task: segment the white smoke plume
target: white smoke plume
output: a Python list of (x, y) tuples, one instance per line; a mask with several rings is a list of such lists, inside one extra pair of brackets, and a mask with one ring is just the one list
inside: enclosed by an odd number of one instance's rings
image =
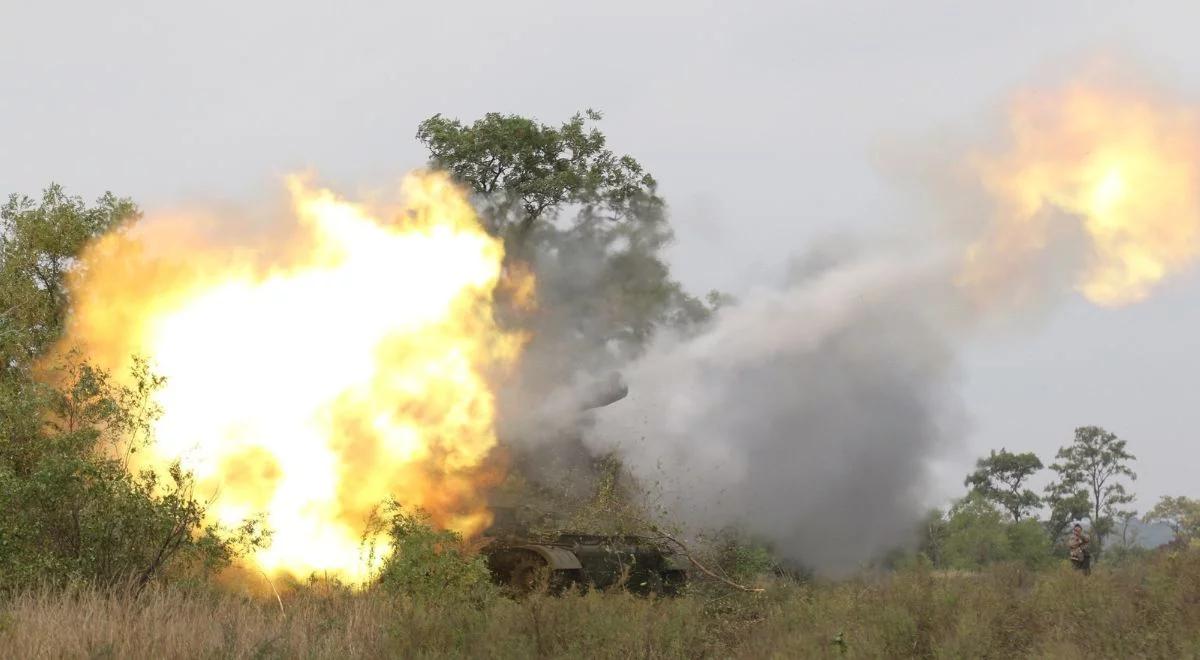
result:
[(815, 253), (806, 260), (785, 289), (755, 291), (738, 304), (721, 310), (710, 330), (690, 339), (662, 338), (624, 371), (631, 391), (627, 399), (599, 411), (586, 441), (594, 451), (618, 451), (636, 478), (661, 484), (670, 508), (694, 529), (733, 525), (773, 542), (781, 555), (826, 572), (847, 571), (910, 534), (913, 521), (926, 504), (928, 461), (958, 437), (964, 415), (955, 393), (953, 352), (945, 304), (935, 304), (947, 276), (934, 264), (873, 256)]

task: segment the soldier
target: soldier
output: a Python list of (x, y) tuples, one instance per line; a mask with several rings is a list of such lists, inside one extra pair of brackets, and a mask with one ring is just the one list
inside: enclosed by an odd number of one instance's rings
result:
[(1084, 534), (1082, 525), (1077, 523), (1073, 528), (1072, 533), (1068, 540), (1068, 545), (1071, 562), (1076, 569), (1083, 571), (1085, 575), (1090, 574), (1090, 562), (1091, 556), (1088, 548), (1090, 541), (1089, 537)]

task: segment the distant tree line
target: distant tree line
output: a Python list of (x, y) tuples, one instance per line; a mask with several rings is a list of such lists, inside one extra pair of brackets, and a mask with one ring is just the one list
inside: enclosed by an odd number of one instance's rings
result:
[[(1033, 452), (1015, 453), (1003, 448), (977, 460), (975, 470), (966, 476), (967, 494), (944, 511), (932, 510), (920, 525), (918, 551), (935, 564), (946, 568), (975, 569), (996, 561), (1019, 561), (1034, 568), (1051, 562), (1057, 554), (1065, 554), (1063, 539), (1075, 522), (1084, 523), (1093, 539), (1094, 555), (1106, 554), (1113, 561), (1140, 551), (1130, 530), (1138, 513), (1127, 506), (1135, 499), (1128, 485), (1137, 478), (1130, 464), (1136, 459), (1127, 449), (1126, 441), (1098, 426), (1077, 427), (1071, 443), (1059, 449), (1049, 469), (1056, 475), (1040, 494), (1028, 487), (1029, 480), (1046, 467)], [(1171, 528), (1179, 545), (1200, 541), (1200, 499), (1166, 496), (1141, 518), (1142, 523), (1164, 522)]]

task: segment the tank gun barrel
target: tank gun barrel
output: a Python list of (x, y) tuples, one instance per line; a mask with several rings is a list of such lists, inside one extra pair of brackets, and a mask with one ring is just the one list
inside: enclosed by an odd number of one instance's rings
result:
[(620, 372), (613, 372), (606, 377), (599, 379), (590, 385), (584, 393), (580, 410), (585, 411), (607, 406), (626, 397), (629, 390)]

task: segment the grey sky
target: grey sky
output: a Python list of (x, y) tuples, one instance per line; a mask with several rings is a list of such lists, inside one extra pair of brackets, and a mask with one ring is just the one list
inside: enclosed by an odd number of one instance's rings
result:
[[(424, 159), (413, 135), (417, 122), (436, 111), (469, 119), (487, 111), (518, 112), (553, 122), (589, 105), (607, 113), (603, 126), (616, 150), (632, 152), (657, 176), (671, 205), (678, 239), (671, 253), (678, 275), (693, 289), (739, 291), (780, 277), (787, 259), (814, 237), (839, 231), (900, 233), (914, 219), (908, 189), (877, 167), (883, 145), (972, 128), (1015, 87), (1058, 73), (1096, 52), (1114, 55), (1191, 98), (1200, 90), (1200, 61), (1195, 44), (1200, 4), (1133, 2), (647, 2), (340, 2), (0, 2), (0, 146), (0, 192), (35, 193), (52, 180), (90, 198), (106, 189), (134, 197), (148, 209), (197, 201), (239, 201), (273, 193), (280, 173), (307, 167), (343, 191), (386, 184)], [(1200, 280), (1194, 273), (1166, 287), (1147, 303), (1104, 311), (1076, 299), (1029, 329), (981, 338), (965, 356), (963, 394), (974, 420), (969, 452), (947, 464), (944, 492), (956, 494), (973, 453), (1000, 446), (1037, 451), (1046, 461), (1080, 424), (1101, 424), (1129, 439), (1142, 479), (1136, 486), (1143, 508), (1161, 493), (1200, 495), (1195, 474), (1200, 407), (1192, 402), (1199, 370)]]

